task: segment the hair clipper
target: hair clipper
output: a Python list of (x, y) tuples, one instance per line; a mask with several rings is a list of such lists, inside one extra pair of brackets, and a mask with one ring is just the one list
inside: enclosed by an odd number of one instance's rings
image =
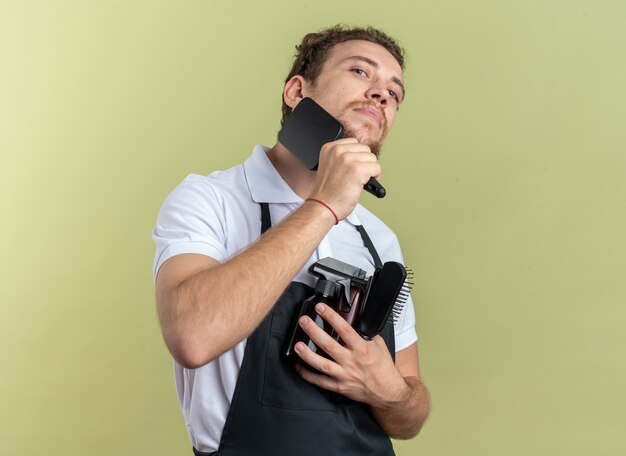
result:
[(285, 351), (286, 356), (296, 362), (301, 361), (294, 348), (296, 343), (303, 342), (313, 351), (323, 356), (328, 356), (313, 343), (297, 322), (305, 314), (338, 342), (342, 342), (332, 327), (315, 313), (315, 305), (319, 302), (325, 303), (338, 313), (364, 338), (369, 340), (381, 332), (388, 321), (395, 323), (408, 297), (411, 283), (407, 281), (407, 271), (402, 264), (395, 262), (388, 262), (376, 270), (372, 276), (367, 277), (364, 270), (332, 258), (328, 257), (313, 264), (308, 272), (318, 278), (312, 296), (303, 302), (291, 325)]

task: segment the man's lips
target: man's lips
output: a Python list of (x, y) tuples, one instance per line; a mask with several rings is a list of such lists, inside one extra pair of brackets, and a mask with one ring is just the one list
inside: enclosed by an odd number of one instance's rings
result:
[(366, 107), (362, 108), (358, 108), (354, 110), (370, 118), (375, 121), (376, 124), (380, 127), (382, 123), (382, 114), (377, 110), (373, 108), (368, 108)]

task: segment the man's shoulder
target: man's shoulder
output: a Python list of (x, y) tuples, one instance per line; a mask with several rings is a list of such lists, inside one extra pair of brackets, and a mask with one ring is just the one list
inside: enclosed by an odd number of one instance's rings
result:
[(356, 205), (355, 212), (360, 221), (372, 236), (375, 233), (383, 234), (395, 237), (395, 234), (391, 228), (377, 216), (372, 212), (365, 207), (360, 204)]
[(192, 174), (187, 175), (166, 197), (159, 212), (159, 222), (161, 223), (168, 218), (177, 223), (181, 220), (200, 220), (204, 222), (211, 217), (224, 218), (229, 211), (238, 210), (247, 211), (253, 201), (245, 177), (242, 164), (223, 171), (216, 171), (208, 175)]
[(193, 173), (186, 176), (178, 186), (174, 189), (173, 193), (182, 193), (190, 196), (194, 195), (198, 197), (212, 197), (234, 192), (240, 192), (247, 188), (245, 178), (243, 163), (229, 169), (215, 171), (207, 175), (202, 175)]
[(365, 228), (369, 236), (372, 240), (383, 260), (384, 261), (398, 261), (403, 262), (399, 242), (397, 236), (391, 228), (377, 216), (360, 204), (355, 208), (355, 212), (360, 222)]
[(239, 182), (243, 179), (245, 180), (245, 175), (243, 163), (237, 165), (225, 170), (216, 170), (207, 175), (202, 175), (193, 173), (188, 175), (183, 181), (182, 183), (189, 186), (206, 187), (229, 187), (233, 184)]

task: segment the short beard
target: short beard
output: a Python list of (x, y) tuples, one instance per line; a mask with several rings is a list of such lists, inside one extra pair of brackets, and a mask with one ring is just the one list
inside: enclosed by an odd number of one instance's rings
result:
[(379, 158), (381, 154), (383, 141), (388, 132), (388, 124), (386, 116), (383, 110), (379, 110), (382, 116), (382, 123), (381, 127), (382, 133), (381, 137), (377, 140), (364, 141), (355, 129), (354, 129), (343, 119), (348, 112), (360, 108), (372, 108), (377, 109), (372, 103), (357, 101), (348, 104), (339, 117), (339, 119), (344, 126), (344, 137), (349, 138), (356, 138), (361, 143), (369, 146), (372, 153), (378, 158)]

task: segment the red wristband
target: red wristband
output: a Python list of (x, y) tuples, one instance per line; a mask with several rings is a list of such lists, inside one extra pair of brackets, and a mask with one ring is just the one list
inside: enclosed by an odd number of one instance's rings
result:
[(318, 203), (322, 205), (328, 209), (332, 214), (334, 217), (336, 221), (335, 225), (339, 224), (339, 220), (336, 214), (330, 206), (321, 200), (314, 198), (308, 198), (304, 201), (313, 201)]

